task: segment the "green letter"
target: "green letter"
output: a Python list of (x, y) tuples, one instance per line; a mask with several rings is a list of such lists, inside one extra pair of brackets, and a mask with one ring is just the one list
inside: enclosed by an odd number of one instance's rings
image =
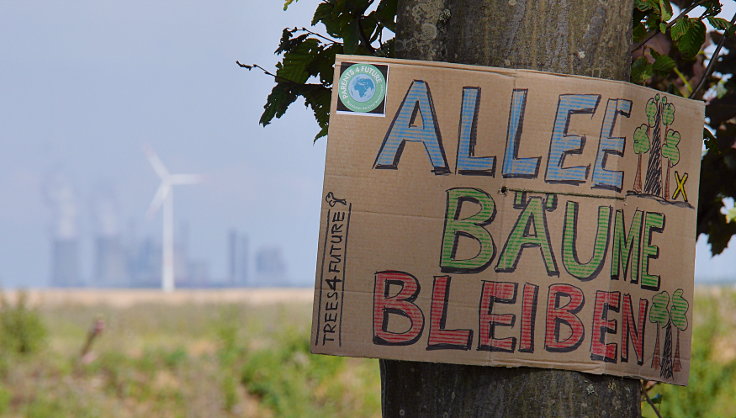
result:
[[(495, 202), (490, 195), (480, 189), (470, 188), (455, 188), (447, 190), (447, 205), (441, 253), (440, 265), (442, 272), (467, 273), (473, 273), (482, 271), (491, 263), (496, 251), (492, 236), (484, 227), (492, 221), (496, 212)], [(456, 260), (456, 253), (460, 235), (476, 240), (480, 247), (478, 252), (473, 258)], [(473, 202), (481, 207), (474, 215), (462, 219), (458, 219), (464, 202)]]
[(658, 246), (651, 244), (652, 232), (656, 232), (660, 233), (664, 230), (665, 222), (665, 218), (664, 214), (647, 212), (645, 216), (644, 225), (643, 245), (641, 250), (642, 256), (641, 267), (642, 265), (641, 282), (642, 288), (653, 290), (659, 290), (660, 284), (660, 275), (649, 274), (648, 268), (650, 258), (658, 258), (659, 252)]
[(629, 265), (629, 260), (631, 260), (631, 283), (638, 283), (639, 277), (640, 243), (642, 224), (643, 212), (637, 209), (631, 221), (628, 235), (626, 234), (623, 210), (616, 210), (611, 265), (611, 280), (618, 280), (621, 276), (625, 281)]
[[(539, 247), (549, 276), (559, 275), (556, 261), (552, 252), (546, 218), (544, 213), (542, 196), (531, 196), (525, 205), (525, 193), (516, 192), (514, 207), (523, 209), (507, 239), (506, 243), (499, 257), (498, 263), (495, 269), (498, 272), (513, 272), (516, 268), (522, 250), (529, 247)], [(554, 210), (556, 203), (556, 195), (548, 193), (545, 203), (548, 210)]]
[(595, 240), (593, 246), (593, 253), (589, 261), (585, 263), (581, 263), (578, 257), (576, 241), (577, 236), (576, 232), (579, 204), (573, 201), (568, 201), (566, 205), (565, 223), (563, 229), (563, 264), (568, 273), (582, 281), (586, 281), (596, 277), (602, 268), (608, 246), (610, 222), (611, 207), (607, 206), (599, 206), (598, 211), (597, 230)]

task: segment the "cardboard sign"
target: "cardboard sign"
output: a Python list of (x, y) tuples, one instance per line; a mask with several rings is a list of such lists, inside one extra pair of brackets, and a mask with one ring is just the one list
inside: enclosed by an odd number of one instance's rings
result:
[(556, 368), (657, 380), (684, 385), (688, 378), (691, 349), (695, 227), (705, 104), (622, 82), (566, 75), (442, 63), (339, 56), (336, 65), (325, 174), (311, 344), (314, 353), (495, 366)]

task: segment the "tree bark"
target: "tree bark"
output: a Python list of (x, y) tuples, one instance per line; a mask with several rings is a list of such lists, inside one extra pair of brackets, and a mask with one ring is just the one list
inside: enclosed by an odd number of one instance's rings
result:
[[(609, 1), (599, 0), (399, 0), (395, 53), (399, 58), (440, 61), (513, 68), (523, 68), (628, 81), (630, 64), (631, 28), (633, 0)], [(512, 416), (640, 416), (640, 385), (638, 380), (585, 374), (571, 371), (524, 368), (504, 368), (381, 360), (382, 396), (383, 415), (387, 417)]]

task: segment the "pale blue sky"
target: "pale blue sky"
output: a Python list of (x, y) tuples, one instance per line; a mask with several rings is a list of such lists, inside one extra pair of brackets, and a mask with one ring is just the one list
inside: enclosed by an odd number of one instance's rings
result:
[[(236, 68), (235, 59), (272, 68), (276, 58), (273, 54), (283, 27), (308, 25), (316, 1), (303, 0), (284, 12), (280, 0), (226, 0), (214, 2), (178, 0), (112, 2), (108, 0), (29, 1), (0, 0), (0, 259), (0, 284), (7, 286), (42, 286), (48, 283), (53, 212), (44, 199), (43, 185), (64, 178), (75, 189), (78, 233), (83, 240), (85, 274), (91, 273), (91, 238), (100, 227), (95, 215), (97, 202), (116, 201), (118, 229), (126, 229), (132, 220), (139, 235), (160, 236), (160, 215), (146, 221), (144, 214), (159, 182), (144, 156), (142, 146), (148, 142), (173, 172), (196, 172), (208, 177), (204, 184), (176, 189), (175, 219), (189, 222), (191, 255), (210, 261), (213, 276), (225, 277), (227, 228), (236, 227), (249, 235), (252, 249), (266, 245), (283, 245), (290, 279), (308, 287), (313, 280), (325, 146), (324, 138), (314, 146), (311, 141), (318, 128), (310, 113), (298, 102), (285, 118), (264, 129), (257, 123), (272, 81), (265, 75)], [(711, 262), (704, 246), (699, 246), (698, 273), (702, 278), (729, 275), (736, 256), (733, 250)]]

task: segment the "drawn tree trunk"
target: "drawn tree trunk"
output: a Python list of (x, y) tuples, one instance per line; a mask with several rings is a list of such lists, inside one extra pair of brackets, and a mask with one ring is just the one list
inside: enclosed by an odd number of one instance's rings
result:
[(662, 192), (662, 160), (661, 151), (662, 147), (661, 130), (661, 107), (658, 102), (655, 123), (651, 139), (651, 146), (649, 156), (648, 165), (644, 187), (644, 193), (657, 196), (661, 196)]
[(660, 336), (659, 338), (660, 329), (657, 323), (656, 330), (656, 335), (655, 344), (653, 352), (652, 362), (651, 367), (657, 370), (659, 369), (661, 364), (660, 355)]
[(639, 194), (642, 190), (641, 169), (643, 153), (639, 153), (638, 156), (637, 170), (636, 173), (633, 186), (633, 190)]
[(673, 369), (672, 346), (672, 326), (671, 322), (665, 327), (665, 338), (661, 363), (660, 377), (670, 380), (673, 376)]
[(673, 364), (673, 370), (674, 372), (678, 372), (682, 370), (681, 360), (680, 355), (680, 332), (682, 332), (678, 329), (676, 333), (677, 334), (676, 341), (676, 349)]
[(670, 196), (670, 171), (672, 166), (670, 162), (666, 161), (665, 163), (667, 168), (666, 172), (665, 183), (664, 191), (663, 196), (662, 196), (664, 200), (669, 200)]
[[(399, 58), (452, 62), (512, 68), (524, 68), (628, 81), (633, 0), (602, 2), (595, 0), (555, 2), (536, 0), (400, 0), (398, 6), (396, 53)], [(381, 365), (383, 415), (387, 417), (446, 416), (640, 416), (639, 380), (605, 376), (599, 376), (569, 371), (526, 368), (503, 368), (382, 360)]]

